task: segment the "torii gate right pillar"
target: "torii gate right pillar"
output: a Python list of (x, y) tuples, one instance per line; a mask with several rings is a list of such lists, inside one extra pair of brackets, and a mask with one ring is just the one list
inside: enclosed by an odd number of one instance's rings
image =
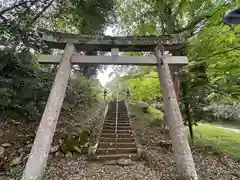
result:
[(193, 180), (197, 180), (198, 178), (195, 168), (195, 166), (187, 136), (183, 122), (182, 116), (180, 111), (178, 101), (177, 103), (177, 98), (172, 79), (169, 66), (164, 55), (164, 50), (162, 46), (155, 48), (155, 55), (158, 63), (157, 68), (158, 73), (161, 87), (163, 92), (164, 112), (169, 129), (169, 134), (171, 138), (175, 157), (176, 161), (177, 168), (180, 179)]

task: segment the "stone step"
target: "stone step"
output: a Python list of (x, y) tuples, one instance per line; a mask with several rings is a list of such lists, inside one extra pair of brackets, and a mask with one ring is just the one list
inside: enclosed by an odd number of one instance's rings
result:
[[(127, 110), (122, 110), (124, 111), (118, 111), (118, 115), (127, 115), (127, 113), (128, 115)], [(108, 110), (107, 115), (116, 115), (116, 111), (114, 111)]]
[[(127, 116), (128, 115), (127, 111), (125, 112), (118, 112), (118, 116)], [(107, 116), (116, 116), (116, 112), (113, 112), (109, 113), (108, 111)]]
[[(104, 122), (103, 126), (104, 125), (111, 126), (116, 126), (116, 125), (115, 123)], [(129, 126), (131, 124), (129, 123), (120, 123), (116, 124), (119, 126)]]
[[(128, 126), (118, 126), (117, 129), (120, 130), (131, 130), (131, 126), (130, 125)], [(103, 129), (115, 130), (116, 127), (115, 126), (111, 126), (103, 125)]]
[[(109, 120), (116, 120), (116, 116), (112, 116), (112, 117), (109, 116), (104, 119)], [(118, 119), (125, 120), (129, 120), (128, 116), (124, 117), (118, 116)]]
[(134, 154), (110, 154), (100, 155), (96, 155), (96, 159), (101, 161), (102, 160), (114, 160), (123, 159), (121, 158), (129, 159), (129, 158), (133, 160), (138, 160), (137, 154), (133, 153)]
[[(104, 119), (109, 120), (116, 120), (116, 116), (108, 116)], [(128, 116), (124, 117), (118, 116), (118, 119), (123, 120), (129, 120)]]
[[(134, 142), (134, 141), (133, 137), (123, 138), (119, 138), (118, 136), (117, 141), (117, 143), (121, 143), (128, 142), (129, 143)], [(100, 138), (100, 142), (115, 143), (116, 140), (114, 136), (114, 138), (104, 137), (101, 136)]]
[(118, 149), (114, 148), (98, 148), (96, 152), (96, 154), (124, 154), (137, 153), (137, 151), (136, 147), (134, 148), (116, 148)]
[[(132, 130), (130, 129), (118, 129), (117, 127), (117, 133), (125, 134), (132, 133)], [(115, 133), (115, 129), (111, 129), (103, 128), (102, 131), (102, 133)]]
[[(117, 128), (117, 133), (122, 134), (131, 134), (132, 132), (131, 128), (130, 130), (121, 130)], [(115, 129), (108, 129), (104, 128), (103, 130), (102, 128), (102, 133), (113, 133), (114, 134), (115, 133)]]
[(118, 122), (116, 123), (130, 123), (130, 121), (128, 120), (124, 120), (118, 119)]
[[(117, 119), (123, 121), (129, 121), (129, 118), (127, 117), (118, 117)], [(116, 120), (116, 117), (109, 117), (111, 118), (107, 117), (106, 116), (105, 120), (113, 121), (117, 121)]]
[[(108, 116), (104, 119), (109, 120), (116, 120), (116, 116)], [(125, 117), (121, 116), (118, 116), (118, 119), (123, 120), (129, 120), (128, 116), (123, 116)]]
[[(116, 160), (122, 158), (130, 158), (133, 160), (137, 160), (137, 150), (131, 127), (126, 106), (124, 101), (118, 102), (118, 113), (117, 115), (116, 108), (116, 101), (114, 102), (109, 103), (109, 108), (103, 126), (102, 131), (98, 145), (97, 149), (96, 154), (97, 159), (102, 160)], [(115, 133), (116, 126), (116, 122), (117, 124), (117, 133)], [(117, 122), (116, 121), (116, 114), (118, 118)]]
[[(118, 124), (121, 123), (130, 123), (130, 121), (128, 120), (119, 120), (119, 118), (117, 122)], [(105, 120), (104, 123), (114, 123), (115, 125), (116, 121), (117, 120)]]
[[(132, 133), (128, 133), (122, 134), (123, 133), (119, 134), (121, 133), (117, 134), (117, 137), (120, 138), (131, 138), (133, 136)], [(115, 138), (116, 137), (115, 133), (101, 133), (101, 137), (103, 137), (106, 138), (104, 137), (111, 138)]]
[[(122, 143), (118, 142), (117, 145), (118, 148), (136, 148), (136, 146), (134, 142), (120, 142)], [(114, 148), (116, 147), (115, 143), (103, 142), (99, 142), (98, 147), (99, 148)]]

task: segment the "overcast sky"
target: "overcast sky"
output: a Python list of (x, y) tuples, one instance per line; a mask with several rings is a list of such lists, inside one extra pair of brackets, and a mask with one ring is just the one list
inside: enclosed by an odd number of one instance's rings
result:
[[(106, 83), (110, 80), (109, 75), (112, 71), (112, 69), (110, 65), (104, 72), (100, 72), (99, 70), (97, 77), (102, 85), (105, 86)], [(104, 33), (105, 35), (112, 36), (113, 34), (113, 28), (111, 27), (107, 27)]]

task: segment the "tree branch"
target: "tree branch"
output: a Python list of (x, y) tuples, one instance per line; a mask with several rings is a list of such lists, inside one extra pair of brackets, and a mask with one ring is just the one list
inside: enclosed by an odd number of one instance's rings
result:
[(187, 26), (182, 28), (176, 29), (177, 30), (173, 33), (178, 33), (186, 31), (190, 29), (193, 29), (194, 27), (195, 26), (199, 23), (204, 20), (205, 21), (211, 18), (223, 7), (229, 4), (226, 3), (229, 1), (225, 1), (224, 3), (217, 8), (217, 10), (210, 15), (208, 13), (204, 15), (203, 15), (196, 19), (197, 20), (192, 22)]
[(215, 53), (207, 57), (199, 59), (197, 60), (200, 61), (205, 60), (210, 58), (221, 54), (225, 54), (225, 53), (233, 51), (237, 49), (240, 49), (240, 46), (238, 46), (233, 48), (232, 48), (224, 51)]
[(176, 29), (175, 29), (173, 33), (180, 33), (194, 28), (195, 26), (206, 18), (209, 18), (209, 16), (205, 15), (206, 16), (201, 16), (199, 17), (194, 21), (190, 23), (185, 27), (180, 28)]
[(18, 21), (17, 26), (21, 26), (20, 25), (24, 18), (26, 18), (26, 17), (30, 11), (32, 6), (40, 0), (35, 0), (31, 2), (30, 6), (28, 6), (22, 14), (20, 19)]
[(19, 3), (7, 8), (2, 10), (1, 12), (0, 10), (0, 16), (7, 12), (8, 11), (9, 11), (15, 8), (22, 6), (27, 3), (32, 1), (25, 1), (23, 2), (19, 2)]
[(29, 22), (27, 23), (26, 28), (28, 28), (33, 25), (38, 18), (51, 6), (54, 1), (55, 0), (51, 0), (37, 15)]

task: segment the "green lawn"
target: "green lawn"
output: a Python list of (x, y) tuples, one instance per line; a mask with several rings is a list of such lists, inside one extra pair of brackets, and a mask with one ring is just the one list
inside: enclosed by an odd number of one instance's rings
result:
[[(231, 157), (236, 160), (240, 160), (240, 134), (230, 130), (220, 129), (222, 128), (217, 127), (218, 125), (203, 123), (199, 123), (199, 125), (198, 126), (194, 126), (194, 138), (195, 146), (198, 147), (203, 148), (207, 146), (211, 146), (213, 151), (221, 154), (225, 154), (230, 156)], [(143, 105), (137, 102), (129, 102), (128, 104), (130, 113), (134, 114), (138, 117), (136, 118), (143, 121), (146, 120), (151, 124), (155, 126), (159, 126), (159, 124), (155, 122), (159, 121), (161, 121), (163, 117), (163, 113), (150, 106), (149, 107), (147, 111), (147, 113), (143, 113), (142, 109)]]
[(200, 125), (194, 127), (194, 131), (195, 141), (196, 146), (203, 146), (210, 145), (212, 146), (214, 151), (228, 155), (233, 158), (237, 160), (240, 160), (240, 134), (229, 130), (226, 130), (219, 128), (212, 124), (198, 124)]

